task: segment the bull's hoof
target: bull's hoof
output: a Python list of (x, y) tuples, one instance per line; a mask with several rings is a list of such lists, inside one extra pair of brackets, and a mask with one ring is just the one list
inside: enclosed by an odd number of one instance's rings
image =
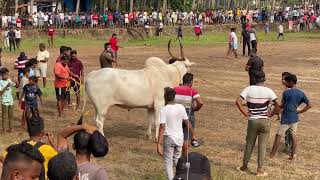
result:
[(147, 134), (145, 136), (146, 141), (147, 140), (151, 140), (152, 139), (151, 135)]

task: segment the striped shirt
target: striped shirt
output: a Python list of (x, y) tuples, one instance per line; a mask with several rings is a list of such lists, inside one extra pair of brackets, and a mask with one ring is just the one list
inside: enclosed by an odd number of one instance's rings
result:
[(15, 65), (17, 69), (24, 69), (25, 67), (26, 62), (28, 61), (27, 57), (23, 58), (23, 59), (19, 57), (18, 57), (15, 62)]
[(197, 91), (188, 86), (179, 86), (174, 88), (175, 92), (176, 92), (175, 101), (177, 104), (181, 104), (186, 108), (190, 108), (192, 102), (195, 98), (200, 97), (200, 96)]
[(268, 106), (271, 101), (275, 101), (277, 98), (276, 94), (269, 88), (262, 86), (258, 86), (252, 85), (254, 86), (249, 86), (242, 91), (240, 95), (240, 96), (243, 100), (247, 101), (247, 105), (249, 112), (249, 120), (252, 119), (257, 119), (268, 118)]

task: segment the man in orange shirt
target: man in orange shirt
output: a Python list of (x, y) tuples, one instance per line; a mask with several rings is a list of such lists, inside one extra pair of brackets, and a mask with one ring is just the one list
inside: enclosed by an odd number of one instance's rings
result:
[(61, 117), (63, 113), (64, 108), (67, 103), (67, 100), (69, 96), (69, 92), (67, 92), (67, 88), (69, 85), (71, 78), (70, 76), (77, 77), (79, 77), (77, 75), (70, 71), (69, 67), (67, 65), (68, 60), (69, 62), (70, 57), (67, 55), (63, 55), (60, 59), (60, 61), (55, 64), (54, 69), (55, 79), (54, 83), (55, 87), (57, 102), (58, 113), (59, 117)]

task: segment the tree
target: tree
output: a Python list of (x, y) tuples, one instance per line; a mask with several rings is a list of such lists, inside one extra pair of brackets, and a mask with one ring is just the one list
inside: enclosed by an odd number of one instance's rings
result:
[(117, 0), (116, 5), (116, 10), (119, 10), (120, 2), (120, 0)]
[(130, 12), (133, 12), (133, 0), (130, 0)]
[(34, 0), (30, 0), (30, 14), (33, 14), (33, 10)]
[(76, 13), (79, 13), (80, 1), (81, 0), (77, 0), (76, 5)]

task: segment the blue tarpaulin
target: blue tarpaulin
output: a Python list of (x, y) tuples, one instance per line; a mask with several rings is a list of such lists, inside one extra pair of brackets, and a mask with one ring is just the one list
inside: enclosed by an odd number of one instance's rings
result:
[[(83, 12), (83, 11), (86, 12), (90, 12), (92, 8), (92, 1), (90, 0), (80, 0), (80, 11)], [(76, 8), (76, 0), (64, 0), (64, 3), (67, 8), (69, 12), (75, 12)]]

